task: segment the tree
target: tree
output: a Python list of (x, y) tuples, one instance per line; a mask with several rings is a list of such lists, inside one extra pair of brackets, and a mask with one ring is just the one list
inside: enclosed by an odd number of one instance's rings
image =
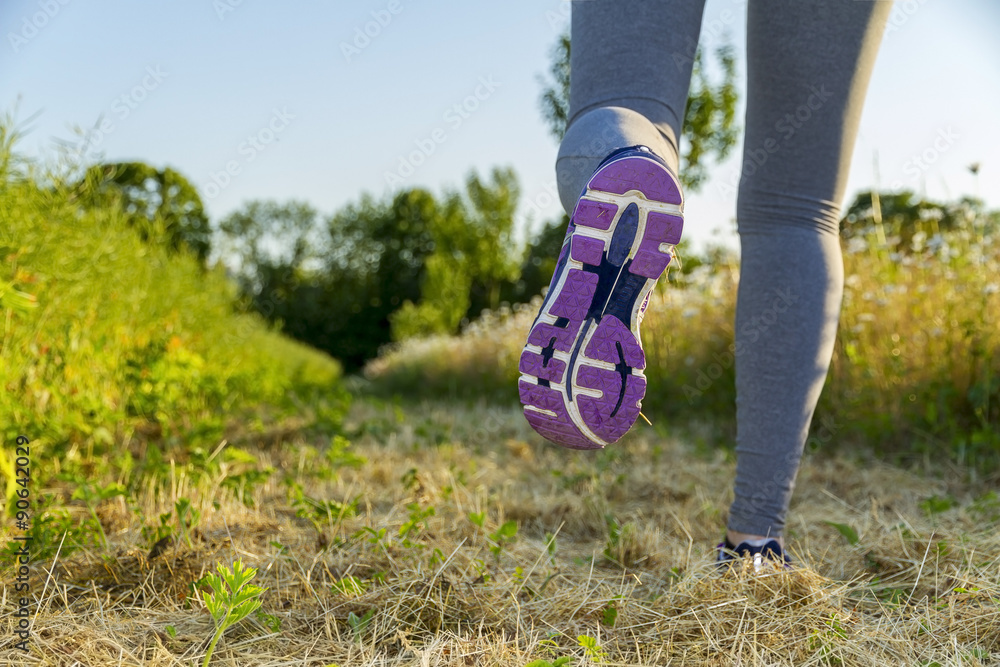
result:
[(240, 209), (230, 214), (219, 223), (217, 244), (226, 264), (235, 272), (245, 293), (257, 293), (263, 288), (264, 274), (278, 268), (294, 272), (302, 270), (310, 260), (317, 260), (322, 254), (319, 239), (318, 212), (305, 201), (290, 201), (282, 204), (268, 199), (245, 202)]
[[(682, 152), (680, 181), (688, 190), (697, 191), (707, 178), (706, 160), (713, 157), (716, 163), (726, 158), (737, 142), (737, 129), (735, 115), (737, 98), (734, 50), (730, 44), (724, 44), (714, 51), (715, 58), (722, 75), (722, 81), (715, 85), (707, 73), (701, 47), (695, 53), (690, 91), (686, 106), (682, 134), (682, 147), (686, 142), (686, 150)], [(571, 41), (569, 33), (563, 33), (558, 39), (551, 53), (552, 61), (549, 72), (551, 80), (544, 83), (541, 99), (542, 114), (552, 134), (560, 141), (565, 133), (569, 111), (570, 65)]]
[(473, 171), (466, 180), (464, 193), (448, 192), (430, 228), (434, 242), (434, 251), (426, 260), (425, 272), (421, 284), (419, 301), (407, 301), (391, 317), (393, 339), (399, 340), (413, 336), (435, 333), (455, 333), (463, 318), (482, 309), (499, 307), (503, 286), (518, 278), (519, 271), (518, 252), (513, 240), (514, 216), (518, 204), (519, 186), (511, 168), (493, 168), (487, 181)]
[(472, 283), (472, 306), (473, 312), (486, 308), (495, 309), (500, 305), (501, 284), (517, 279), (519, 272), (518, 259), (513, 238), (515, 213), (517, 208), (520, 190), (514, 170), (508, 168), (494, 168), (490, 175), (490, 181), (484, 182), (475, 171), (466, 180), (466, 195), (468, 202), (467, 229), (459, 238), (465, 244), (466, 268)]
[(160, 170), (141, 162), (101, 163), (88, 169), (84, 177), (91, 204), (106, 205), (117, 203), (134, 222), (140, 223), (140, 233), (148, 239), (158, 235), (153, 231), (161, 225), (165, 241), (174, 251), (186, 247), (202, 261), (206, 259), (211, 248), (211, 228), (200, 197), (195, 187), (180, 173), (169, 167)]
[(328, 220), (329, 250), (325, 264), (323, 285), (328, 312), (324, 333), (324, 349), (343, 361), (348, 369), (357, 369), (367, 360), (376, 356), (380, 347), (392, 340), (390, 316), (407, 302), (418, 303), (427, 273), (427, 260), (435, 249), (433, 230), (444, 213), (441, 204), (426, 190), (415, 189), (397, 193), (390, 202), (379, 202), (366, 195), (357, 205), (351, 203)]
[(527, 302), (549, 285), (564, 241), (569, 218), (565, 213), (562, 218), (550, 221), (544, 225), (529, 242), (523, 252), (519, 276), (502, 287), (501, 299), (511, 303), (523, 303)]

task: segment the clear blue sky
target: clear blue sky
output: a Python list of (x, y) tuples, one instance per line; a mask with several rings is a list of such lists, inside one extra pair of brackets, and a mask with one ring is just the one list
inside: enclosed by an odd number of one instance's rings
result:
[[(18, 119), (40, 112), (21, 148), (32, 155), (53, 155), (56, 141), (78, 141), (72, 127), (90, 128), (95, 157), (174, 166), (199, 186), (214, 221), (253, 198), (305, 199), (327, 214), (367, 192), (386, 193), (386, 173), (400, 170), (400, 159), (421, 147), (434, 149), (402, 184), (440, 190), (459, 185), (469, 170), (509, 164), (518, 172), (524, 193), (523, 219), (537, 207), (547, 219), (561, 212), (553, 195), (555, 144), (540, 119), (538, 77), (547, 71), (551, 46), (568, 22), (569, 3), (558, 0), (515, 0), (459, 3), (406, 0), (266, 2), (262, 0), (177, 0), (159, 3), (112, 0), (4, 0), (0, 6), (0, 85), (4, 110), (12, 110), (19, 97)], [(995, 0), (897, 0), (866, 104), (847, 197), (874, 184), (873, 155), (878, 154), (882, 187), (910, 187), (937, 199), (976, 193), (976, 183), (966, 165), (980, 161), (979, 192), (991, 206), (1000, 209), (1000, 3)], [(703, 191), (688, 197), (686, 235), (700, 244), (713, 237), (732, 244), (735, 197), (723, 188), (740, 167), (736, 156), (719, 166)], [(731, 14), (736, 18), (724, 26), (742, 53), (745, 0), (709, 0), (705, 15), (706, 31)], [(954, 137), (942, 152), (934, 147), (941, 131)], [(920, 168), (912, 159), (924, 154), (935, 159)], [(354, 41), (366, 29), (376, 36)]]

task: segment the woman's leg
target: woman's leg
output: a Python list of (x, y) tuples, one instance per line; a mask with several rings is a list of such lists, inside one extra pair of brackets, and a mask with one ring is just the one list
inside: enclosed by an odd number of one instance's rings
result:
[[(728, 521), (730, 542), (751, 536), (780, 537), (809, 425), (829, 367), (839, 317), (843, 284), (843, 268), (838, 229), (840, 210), (865, 94), (892, 2), (843, 0), (749, 0), (747, 40), (748, 98), (743, 168), (737, 210), (742, 256), (736, 318), (737, 464), (735, 495)], [(836, 436), (835, 424), (825, 429)]]
[(641, 144), (649, 147), (663, 159), (676, 177), (678, 165), (678, 149), (694, 57), (701, 24), (704, 0), (586, 0), (572, 3), (572, 31), (570, 111), (567, 132), (561, 144), (557, 162), (558, 187), (564, 209), (571, 214), (585, 184), (600, 161), (615, 149)]

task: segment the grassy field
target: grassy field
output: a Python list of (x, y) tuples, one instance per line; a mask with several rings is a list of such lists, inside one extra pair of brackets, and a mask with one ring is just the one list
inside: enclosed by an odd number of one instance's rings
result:
[[(910, 228), (877, 227), (845, 244), (845, 302), (830, 372), (813, 424), (834, 423), (838, 444), (870, 447), (898, 460), (945, 457), (960, 465), (987, 472), (1000, 466), (1000, 216), (964, 208), (960, 227), (941, 230), (936, 219), (919, 220)], [(737, 258), (720, 252), (711, 263), (690, 262), (691, 270), (674, 271), (657, 285), (642, 325), (648, 385), (642, 411), (656, 424), (696, 419), (713, 422), (734, 432), (735, 398), (733, 355), (733, 321), (739, 273)], [(367, 366), (367, 375), (380, 392), (483, 398), (515, 402), (520, 351), (540, 302), (492, 313), (470, 325), (460, 338), (440, 337), (406, 341)], [(766, 336), (767, 321), (755, 326)], [(912, 241), (900, 244), (902, 233)]]
[[(592, 454), (565, 451), (539, 440), (513, 407), (424, 403), (401, 406), (366, 400), (356, 402), (344, 426), (355, 442), (324, 449), (295, 437), (247, 448), (262, 464), (280, 471), (243, 498), (211, 478), (169, 477), (167, 487), (100, 503), (96, 511), (108, 537), (108, 549), (87, 548), (35, 565), (38, 597), (33, 653), (19, 664), (124, 664), (185, 665), (200, 662), (215, 627), (196, 591), (198, 581), (219, 563), (244, 562), (258, 569), (254, 583), (265, 587), (260, 612), (228, 631), (216, 649), (213, 664), (266, 665), (526, 665), (535, 659), (572, 664), (781, 665), (991, 665), (1000, 659), (1000, 502), (989, 483), (970, 484), (967, 475), (955, 470), (906, 471), (860, 457), (809, 459), (800, 478), (788, 536), (798, 567), (788, 572), (718, 574), (712, 565), (713, 548), (723, 529), (733, 465), (724, 451), (712, 448), (712, 429), (695, 429), (671, 439), (642, 428), (613, 450)], [(177, 524), (176, 502), (189, 497), (199, 519), (190, 525), (191, 545), (180, 538), (154, 556), (136, 515), (167, 516)]]
[[(656, 426), (641, 426), (612, 449), (587, 453), (561, 450), (530, 431), (515, 402), (516, 361), (533, 309), (493, 313), (458, 337), (411, 341), (387, 352), (360, 378), (343, 379), (337, 362), (281, 336), (237, 306), (227, 277), (157, 243), (157, 227), (142, 228), (120, 208), (86, 205), (89, 184), (73, 178), (72, 165), (45, 169), (16, 155), (10, 129), (0, 124), (0, 378), (0, 461), (4, 503), (0, 663), (23, 665), (531, 665), (991, 665), (1000, 660), (1000, 499), (996, 492), (1000, 402), (996, 239), (975, 224), (907, 253), (848, 247), (848, 291), (841, 339), (820, 413), (843, 425), (832, 444), (808, 450), (786, 536), (798, 566), (788, 571), (718, 573), (712, 562), (731, 498), (731, 364), (725, 361), (737, 267), (727, 262), (681, 274), (655, 297), (645, 324), (651, 383), (645, 410)], [(32, 538), (25, 595), (14, 553), (29, 524)], [(21, 608), (31, 625), (25, 653), (17, 647)], [(19, 435), (31, 441), (27, 467), (16, 458)], [(242, 566), (253, 568), (251, 582), (235, 578)]]

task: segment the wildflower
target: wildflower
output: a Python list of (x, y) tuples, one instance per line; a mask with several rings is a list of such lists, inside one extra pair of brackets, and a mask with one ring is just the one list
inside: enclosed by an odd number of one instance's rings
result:
[(848, 254), (858, 254), (864, 252), (867, 248), (867, 243), (865, 239), (857, 237), (853, 237), (848, 241), (847, 248)]

